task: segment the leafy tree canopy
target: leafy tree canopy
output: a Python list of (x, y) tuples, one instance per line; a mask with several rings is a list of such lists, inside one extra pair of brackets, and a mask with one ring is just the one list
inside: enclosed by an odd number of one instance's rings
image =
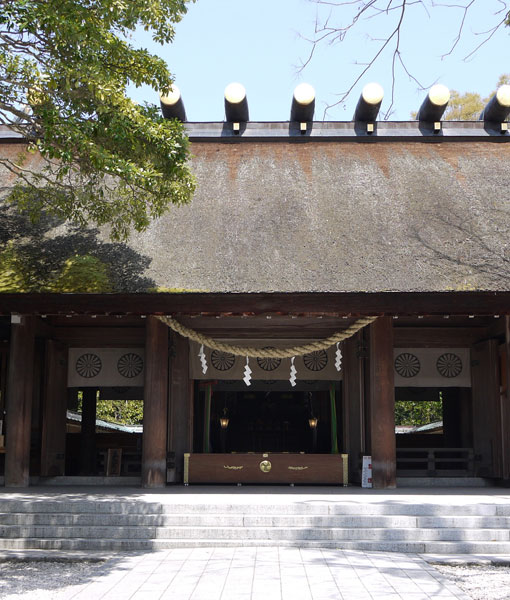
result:
[(143, 401), (139, 400), (97, 400), (97, 418), (110, 422), (125, 425), (138, 425), (143, 424)]
[(88, 254), (82, 255), (76, 254), (66, 259), (63, 265), (52, 271), (45, 270), (44, 260), (37, 261), (28, 253), (16, 248), (13, 244), (7, 244), (4, 250), (0, 251), (0, 293), (54, 292), (75, 293), (101, 293), (113, 291), (107, 266), (98, 258)]
[[(113, 400), (101, 399), (97, 391), (96, 398), (96, 418), (112, 423), (124, 425), (139, 425), (143, 424), (143, 400)], [(81, 415), (83, 411), (83, 394), (80, 390), (78, 397), (77, 410)]]
[(471, 92), (466, 92), (462, 94), (456, 90), (452, 90), (450, 93), (450, 99), (444, 115), (444, 119), (453, 121), (470, 120), (478, 120), (479, 117), (485, 105), (484, 100), (479, 93)]
[(138, 26), (151, 31), (154, 39), (162, 44), (172, 42), (175, 25), (186, 12), (186, 0), (16, 0), (3, 0), (0, 15), (0, 124), (13, 128), (27, 139), (29, 152), (42, 156), (42, 162), (36, 169), (27, 152), (15, 157), (1, 159), (0, 163), (19, 177), (10, 197), (19, 207), (35, 218), (44, 210), (81, 225), (91, 222), (98, 225), (110, 224), (113, 239), (126, 238), (131, 228), (142, 230), (172, 204), (181, 204), (189, 201), (194, 190), (194, 181), (187, 167), (188, 143), (181, 123), (163, 119), (155, 105), (139, 106), (126, 95), (126, 87), (133, 82), (137, 86), (145, 84), (166, 94), (171, 87), (172, 78), (163, 60), (142, 49), (135, 48), (129, 41), (129, 36)]
[(395, 402), (395, 425), (400, 426), (404, 425), (411, 426), (421, 426), (442, 420), (442, 400), (436, 401), (424, 401), (404, 400)]

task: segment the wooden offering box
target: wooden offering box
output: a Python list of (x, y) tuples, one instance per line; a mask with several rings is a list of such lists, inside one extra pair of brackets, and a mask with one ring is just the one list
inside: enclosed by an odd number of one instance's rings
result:
[(254, 484), (314, 484), (347, 485), (348, 477), (347, 454), (312, 454), (290, 453), (243, 453), (221, 454), (184, 454), (184, 485), (191, 483), (203, 484), (208, 483)]

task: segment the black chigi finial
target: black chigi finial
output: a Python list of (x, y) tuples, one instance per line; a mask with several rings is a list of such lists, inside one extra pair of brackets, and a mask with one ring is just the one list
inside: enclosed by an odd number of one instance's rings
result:
[(160, 102), (163, 116), (168, 119), (177, 119), (184, 123), (187, 120), (183, 100), (179, 89), (174, 83), (167, 95), (160, 94)]

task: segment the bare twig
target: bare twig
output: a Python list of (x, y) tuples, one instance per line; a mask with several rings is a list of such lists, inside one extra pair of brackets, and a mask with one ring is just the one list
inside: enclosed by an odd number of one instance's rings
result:
[(462, 36), (464, 28), (466, 18), (470, 8), (472, 7), (476, 0), (471, 0), (468, 5), (463, 8), (463, 12), (462, 16), (456, 37), (454, 39), (453, 43), (448, 52), (442, 55), (441, 58), (442, 59), (452, 54), (459, 42)]
[[(407, 8), (418, 5), (422, 7), (430, 18), (433, 8), (444, 8), (460, 11), (458, 27), (447, 51), (440, 56), (442, 60), (453, 55), (460, 47), (460, 41), (466, 34), (467, 27), (475, 4), (480, 4), (479, 0), (459, 0), (455, 2), (428, 0), (311, 0), (319, 7), (329, 7), (327, 18), (321, 20), (319, 12), (316, 17), (314, 36), (308, 40), (311, 45), (309, 52), (299, 69), (299, 73), (303, 71), (316, 55), (318, 47), (322, 45), (333, 45), (344, 41), (353, 28), (360, 29), (359, 21), (385, 17), (391, 19), (393, 14), (398, 16), (387, 36), (382, 39), (371, 39), (378, 44), (368, 60), (354, 63), (362, 67), (360, 71), (346, 91), (339, 93), (335, 102), (326, 105), (323, 116), (325, 119), (329, 110), (345, 102), (359, 82), (372, 68), (386, 50), (392, 48), (391, 63), (391, 74), (392, 78), (390, 103), (385, 112), (385, 119), (389, 116), (395, 101), (397, 78), (399, 68), (422, 90), (426, 88), (415, 75), (405, 59), (405, 50), (402, 46), (402, 34), (408, 21), (406, 13)], [(471, 35), (479, 36), (483, 38), (462, 60), (467, 61), (484, 45), (490, 41), (499, 29), (507, 23), (510, 16), (510, 3), (503, 0), (497, 0), (498, 6), (493, 16), (497, 17), (497, 24), (484, 31), (476, 32), (470, 31)], [(352, 12), (346, 22), (336, 25), (332, 21), (333, 13), (344, 14), (342, 8)]]
[(345, 101), (355, 87), (363, 77), (367, 73), (383, 52), (390, 44), (395, 36), (397, 40), (393, 54), (392, 64), (393, 80), (391, 102), (389, 107), (386, 112), (390, 114), (394, 101), (394, 84), (395, 80), (394, 73), (394, 67), (395, 61), (400, 49), (400, 29), (404, 19), (407, 0), (402, 0), (402, 4), (400, 5), (401, 11), (397, 24), (386, 40), (384, 40), (378, 51), (374, 55), (370, 61), (353, 82), (346, 92), (343, 92), (340, 98), (334, 103), (327, 105), (324, 111), (323, 118), (325, 118), (329, 110)]
[(482, 35), (487, 34), (484, 40), (480, 43), (468, 54), (462, 60), (466, 61), (478, 51), (481, 47), (487, 43), (500, 28), (506, 21), (507, 17), (506, 15), (495, 27), (490, 30), (474, 35)]

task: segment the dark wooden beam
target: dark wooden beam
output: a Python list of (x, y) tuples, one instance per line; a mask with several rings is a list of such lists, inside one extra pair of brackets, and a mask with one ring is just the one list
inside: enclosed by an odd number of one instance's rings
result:
[(320, 315), (341, 316), (372, 316), (459, 315), (510, 315), (510, 291), (492, 292), (396, 292), (362, 293), (357, 292), (335, 293), (187, 293), (170, 294), (162, 293), (113, 294), (0, 294), (0, 315), (15, 312), (22, 314), (110, 314), (115, 315), (136, 314), (213, 315), (222, 314), (243, 315), (276, 314), (312, 316)]
[(143, 346), (145, 341), (145, 329), (142, 327), (97, 327), (92, 326), (88, 327), (54, 327), (54, 338), (70, 345), (81, 345), (84, 347), (96, 347)]
[(50, 323), (47, 322), (47, 319), (43, 318), (38, 318), (36, 321), (36, 329), (35, 333), (36, 337), (43, 338), (51, 338), (53, 335), (53, 328)]
[(169, 449), (174, 467), (170, 467), (169, 482), (183, 483), (183, 475), (184, 453), (192, 451), (192, 421), (193, 399), (193, 383), (189, 376), (189, 341), (178, 334), (173, 334), (172, 355), (170, 373), (169, 416)]
[(297, 317), (274, 315), (269, 318), (263, 315), (255, 315), (248, 317), (233, 316), (217, 317), (190, 317), (180, 316), (179, 322), (206, 335), (216, 338), (251, 339), (279, 338), (288, 339), (310, 339), (325, 338), (350, 326), (356, 319), (350, 318), (332, 317), (328, 316), (322, 317), (307, 317), (303, 316)]
[(487, 338), (499, 338), (504, 341), (505, 336), (506, 318), (505, 316), (498, 318), (493, 318), (491, 323), (487, 328)]
[(382, 489), (391, 489), (396, 487), (396, 451), (395, 428), (394, 372), (393, 365), (393, 326), (392, 319), (388, 317), (381, 317), (370, 325), (370, 346), (369, 353), (370, 375), (370, 426), (373, 488)]
[[(1, 415), (4, 416), (6, 397), (7, 375), (7, 368), (8, 346), (9, 348), (8, 342), (0, 341), (0, 407)], [(2, 435), (4, 432), (2, 430)]]
[(503, 363), (501, 366), (501, 371), (502, 395), (501, 399), (502, 407), (502, 426), (504, 450), (503, 459), (503, 478), (508, 481), (510, 478), (510, 316), (505, 316), (505, 339), (503, 353)]
[(444, 313), (441, 315), (436, 315), (402, 316), (394, 317), (394, 330), (403, 327), (411, 327), (428, 328), (432, 327), (443, 328), (486, 328), (490, 326), (496, 320), (494, 315), (451, 315)]
[(155, 317), (149, 316), (146, 323), (145, 366), (142, 466), (142, 486), (150, 488), (166, 486), (168, 391), (168, 341), (169, 331), (168, 327)]
[(11, 336), (8, 373), (6, 407), (7, 411), (5, 473), (5, 487), (27, 487), (29, 483), (29, 474), (31, 422), (35, 344), (35, 336), (36, 316), (23, 316), (19, 324), (11, 324)]
[(46, 319), (54, 328), (63, 328), (74, 327), (78, 328), (83, 327), (87, 328), (92, 327), (105, 328), (103, 327), (120, 328), (124, 328), (128, 327), (141, 328), (145, 333), (145, 320), (139, 315), (113, 315), (111, 316), (103, 314), (94, 315), (86, 314), (76, 314), (69, 316), (66, 314), (65, 316), (59, 315), (49, 315)]
[(65, 474), (66, 414), (67, 400), (67, 366), (68, 348), (65, 344), (52, 340), (47, 340), (45, 351), (45, 373), (43, 399), (41, 458), (41, 476), (48, 477), (61, 476)]
[(470, 347), (477, 341), (486, 337), (487, 333), (487, 329), (483, 327), (470, 328), (456, 327), (394, 327), (394, 346), (398, 348), (415, 347), (429, 348), (454, 347)]

